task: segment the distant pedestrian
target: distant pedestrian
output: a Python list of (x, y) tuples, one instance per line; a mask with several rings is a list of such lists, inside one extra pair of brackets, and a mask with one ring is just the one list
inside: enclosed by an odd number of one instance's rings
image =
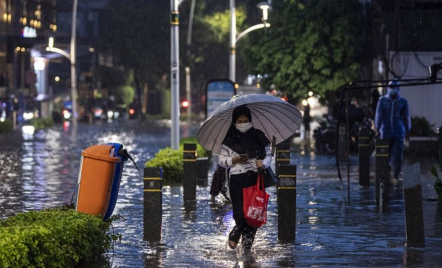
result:
[(309, 138), (310, 136), (310, 125), (311, 121), (310, 110), (310, 106), (308, 102), (308, 100), (306, 104), (304, 107), (304, 115), (303, 119), (304, 127), (304, 138)]
[(399, 175), (401, 171), (402, 166), (403, 152), (404, 138), (408, 140), (411, 127), (411, 121), (408, 103), (406, 99), (400, 96), (399, 92), (400, 90), (398, 80), (390, 81), (387, 95), (379, 99), (376, 110), (375, 121), (376, 130), (381, 139), (388, 139), (390, 142), (389, 148), (390, 154), (390, 165), (393, 169), (394, 180), (392, 178), (392, 184), (397, 184)]
[(376, 112), (376, 109), (378, 101), (380, 97), (380, 95), (378, 89), (374, 89), (372, 92), (371, 97), (371, 115), (370, 117), (373, 118), (372, 116), (374, 116)]
[(349, 123), (350, 129), (352, 129), (356, 123), (361, 123), (363, 120), (365, 116), (364, 110), (359, 106), (358, 101), (356, 98), (353, 98), (351, 102), (349, 103), (348, 108)]
[(6, 85), (5, 81), (5, 77), (3, 73), (0, 73), (0, 87), (5, 87)]
[(227, 182), (229, 174), (229, 169), (227, 169), (219, 165), (217, 165), (217, 167), (213, 175), (212, 182), (210, 190), (211, 200), (211, 202), (215, 202), (215, 198), (221, 193), (227, 200), (228, 201), (230, 201), (230, 198), (228, 198), (227, 193)]

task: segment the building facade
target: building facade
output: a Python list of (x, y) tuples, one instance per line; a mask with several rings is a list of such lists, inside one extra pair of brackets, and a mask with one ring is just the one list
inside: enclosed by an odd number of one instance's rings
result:
[[(69, 56), (72, 22), (73, 0), (0, 0), (0, 76), (0, 98), (13, 98), (18, 105), (19, 114), (27, 110), (32, 110), (42, 117), (50, 117), (53, 109), (52, 102), (59, 99), (65, 100), (70, 97), (70, 59), (62, 54), (47, 51), (49, 37), (55, 38), (54, 46), (62, 50)], [(77, 86), (79, 95), (92, 94), (95, 87), (93, 78), (96, 67), (99, 14), (104, 7), (107, 1), (101, 0), (91, 0), (85, 1), (79, 0), (77, 9), (76, 54)]]

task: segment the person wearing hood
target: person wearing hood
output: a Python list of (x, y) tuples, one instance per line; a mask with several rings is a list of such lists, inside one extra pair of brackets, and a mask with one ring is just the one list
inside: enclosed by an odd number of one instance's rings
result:
[(243, 213), (243, 189), (253, 186), (257, 183), (258, 169), (269, 167), (272, 161), (272, 155), (270, 147), (270, 142), (263, 132), (253, 127), (250, 109), (243, 104), (233, 110), (231, 125), (222, 143), (220, 154), (218, 158), (218, 164), (222, 167), (230, 169), (229, 191), (233, 210), (233, 217), (235, 221), (235, 225), (229, 234), (228, 239), (228, 244), (231, 249), (235, 249), (242, 236), (242, 246), (245, 251), (249, 251), (251, 249), (257, 229), (248, 225)]
[(398, 181), (398, 177), (401, 171), (402, 167), (403, 152), (404, 138), (408, 140), (411, 127), (411, 121), (408, 103), (406, 99), (400, 96), (399, 81), (395, 80), (389, 83), (387, 95), (380, 98), (377, 105), (375, 117), (375, 125), (377, 133), (381, 139), (388, 139), (390, 142), (389, 146), (390, 156), (390, 165), (393, 169), (394, 178), (392, 181), (395, 185)]

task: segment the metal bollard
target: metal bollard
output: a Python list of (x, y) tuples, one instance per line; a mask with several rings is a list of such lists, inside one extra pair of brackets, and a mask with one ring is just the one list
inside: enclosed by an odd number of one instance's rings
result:
[(277, 196), (278, 218), (278, 240), (286, 242), (291, 242), (295, 241), (296, 235), (296, 165), (280, 165), (279, 168), (280, 174), (278, 175)]
[(184, 144), (183, 151), (183, 173), (184, 177), (183, 178), (183, 197), (184, 201), (189, 200), (196, 200), (196, 156), (197, 158), (196, 144)]
[(369, 168), (370, 170), (370, 155), (369, 151), (370, 145), (370, 141), (369, 132), (364, 130), (363, 130), (359, 132), (358, 146), (359, 146), (358, 150), (359, 158), (359, 185), (365, 187), (369, 187), (370, 185)]
[(386, 207), (388, 203), (388, 193), (389, 171), (389, 140), (377, 138), (376, 143), (376, 200), (376, 204), (379, 211), (386, 211)]
[(160, 241), (161, 237), (162, 213), (162, 168), (150, 167), (145, 167), (144, 172), (144, 233), (143, 240), (146, 241), (155, 242)]
[(208, 185), (208, 172), (209, 164), (208, 157), (202, 157), (196, 159), (196, 182), (198, 186), (205, 187)]
[(289, 165), (290, 163), (290, 140), (287, 140), (277, 145), (276, 155), (275, 164), (275, 175), (278, 176), (279, 174), (279, 166), (284, 165)]
[(420, 163), (415, 163), (417, 164), (411, 165), (404, 169), (404, 200), (406, 223), (406, 236), (407, 240), (406, 245), (408, 247), (425, 247), (424, 223), (422, 201), (422, 191), (421, 182)]

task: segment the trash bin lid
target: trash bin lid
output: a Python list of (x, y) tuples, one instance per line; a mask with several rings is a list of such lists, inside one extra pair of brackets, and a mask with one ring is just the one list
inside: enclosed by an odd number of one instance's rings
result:
[(82, 151), (81, 155), (87, 158), (91, 158), (110, 162), (121, 162), (121, 159), (118, 157), (113, 157), (115, 148), (114, 147), (113, 145), (105, 144), (102, 144), (98, 145), (94, 145)]

